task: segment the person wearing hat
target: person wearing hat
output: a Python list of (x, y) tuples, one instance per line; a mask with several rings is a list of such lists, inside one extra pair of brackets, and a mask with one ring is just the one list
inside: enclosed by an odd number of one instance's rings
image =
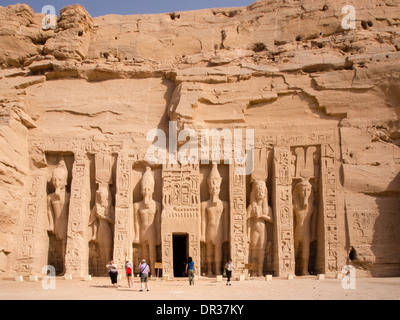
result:
[(147, 264), (144, 258), (139, 266), (141, 283), (141, 286), (140, 293), (141, 291), (142, 293), (144, 284), (146, 284), (146, 290), (149, 291), (148, 279), (149, 271), (150, 273), (150, 268)]

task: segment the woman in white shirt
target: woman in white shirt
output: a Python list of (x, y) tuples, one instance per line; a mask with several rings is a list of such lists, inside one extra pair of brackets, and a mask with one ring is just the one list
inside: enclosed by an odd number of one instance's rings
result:
[(232, 275), (232, 271), (236, 269), (234, 268), (233, 264), (233, 260), (231, 259), (230, 258), (228, 262), (227, 262), (225, 266), (227, 276), (228, 280), (227, 278), (227, 284), (225, 285), (229, 286), (227, 285), (231, 286), (231, 284), (230, 280)]
[(109, 275), (112, 283), (114, 287), (114, 288), (118, 288), (117, 282), (118, 280), (118, 274), (117, 265), (112, 261), (110, 261), (106, 266), (109, 270)]

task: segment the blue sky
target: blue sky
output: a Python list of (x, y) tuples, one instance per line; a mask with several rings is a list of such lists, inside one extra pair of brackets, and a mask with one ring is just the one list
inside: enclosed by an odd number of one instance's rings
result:
[(68, 5), (78, 3), (82, 4), (93, 17), (109, 14), (118, 14), (125, 15), (155, 13), (167, 13), (177, 11), (197, 10), (199, 9), (223, 7), (236, 7), (247, 6), (257, 0), (171, 0), (88, 0), (77, 0), (73, 1), (69, 0), (19, 0), (15, 1), (0, 0), (0, 6), (6, 6), (18, 3), (25, 3), (29, 5), (37, 12), (41, 12), (44, 5), (51, 5), (55, 7), (57, 15), (62, 8)]

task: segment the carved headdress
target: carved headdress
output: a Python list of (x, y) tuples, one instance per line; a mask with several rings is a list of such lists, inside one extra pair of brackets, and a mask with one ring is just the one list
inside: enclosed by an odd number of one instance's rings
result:
[[(210, 194), (212, 198), (212, 202), (215, 204), (218, 202), (219, 198), (219, 190), (221, 186), (222, 182), (222, 178), (218, 170), (218, 166), (217, 164), (213, 164), (211, 172), (208, 179), (207, 178)], [(216, 189), (215, 186), (219, 186)]]
[(142, 189), (147, 188), (154, 190), (155, 184), (154, 176), (150, 167), (147, 167), (145, 172), (142, 177), (141, 184)]
[[(142, 177), (141, 184), (144, 205), (148, 208), (152, 199), (152, 195), (154, 191), (155, 186), (155, 182), (154, 177), (152, 171), (150, 167), (147, 167), (145, 172)], [(151, 192), (149, 192), (145, 189), (150, 189)]]
[(208, 181), (209, 187), (210, 187), (215, 184), (219, 185), (220, 186), (222, 182), (222, 178), (218, 170), (218, 166), (217, 164), (213, 164), (211, 172), (207, 181)]
[(65, 186), (67, 183), (68, 174), (68, 170), (67, 168), (63, 157), (59, 159), (59, 162), (57, 166), (53, 171), (52, 178), (57, 177), (61, 179), (65, 182)]
[[(263, 168), (258, 168), (251, 174), (251, 181), (252, 187), (250, 195), (250, 204), (256, 208), (258, 200), (262, 200), (262, 204), (261, 204), (264, 215), (268, 216), (272, 221), (273, 219), (272, 211), (269, 205), (268, 198), (268, 191), (266, 183), (268, 176), (268, 172)], [(257, 199), (260, 195), (258, 191), (263, 189), (264, 195), (262, 199)]]
[(250, 203), (252, 203), (256, 202), (256, 198), (257, 198), (256, 194), (257, 188), (263, 188), (266, 194), (266, 198), (265, 200), (268, 206), (268, 192), (267, 188), (266, 183), (268, 176), (268, 172), (263, 168), (258, 168), (253, 171), (253, 172), (251, 176), (251, 181), (252, 187), (250, 195)]
[(96, 182), (100, 184), (112, 184), (112, 157), (109, 155), (96, 154), (95, 158), (96, 172)]

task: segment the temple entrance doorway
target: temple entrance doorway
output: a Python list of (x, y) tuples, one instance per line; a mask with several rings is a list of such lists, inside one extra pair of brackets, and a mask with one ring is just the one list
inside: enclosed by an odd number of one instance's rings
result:
[(174, 273), (174, 277), (185, 277), (185, 270), (186, 264), (188, 257), (188, 235), (186, 234), (174, 234), (173, 237), (173, 259)]

